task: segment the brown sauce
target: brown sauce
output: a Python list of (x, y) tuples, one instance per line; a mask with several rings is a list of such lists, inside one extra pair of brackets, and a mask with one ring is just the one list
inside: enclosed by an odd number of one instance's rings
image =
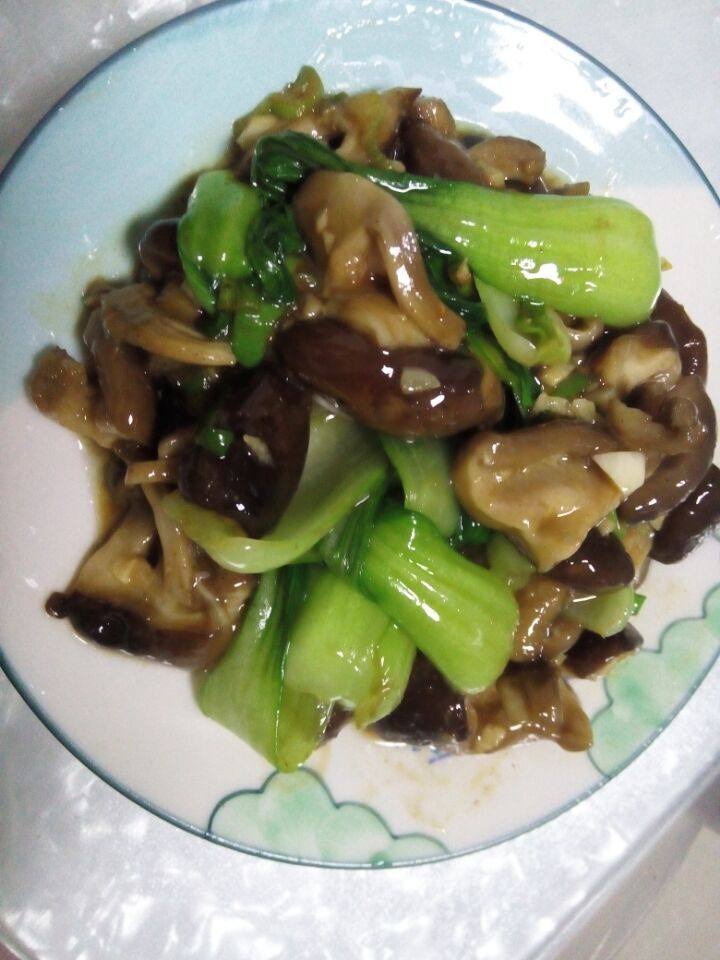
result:
[(642, 646), (643, 640), (636, 628), (628, 624), (623, 630), (609, 637), (603, 637), (586, 629), (567, 654), (563, 665), (570, 674), (583, 679), (594, 677), (605, 673), (614, 662), (634, 652)]
[(565, 750), (580, 751), (588, 749), (592, 743), (592, 733), (590, 723), (575, 694), (553, 665), (539, 662), (531, 664), (511, 664), (493, 687), (474, 697), (468, 697), (468, 713), (470, 732), (468, 749), (478, 752), (493, 752), (527, 739), (549, 739), (555, 741)]

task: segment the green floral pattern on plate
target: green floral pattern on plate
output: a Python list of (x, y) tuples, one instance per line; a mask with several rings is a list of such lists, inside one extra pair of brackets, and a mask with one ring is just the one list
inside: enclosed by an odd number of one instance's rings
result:
[(337, 804), (319, 776), (306, 768), (293, 773), (273, 773), (258, 790), (242, 790), (222, 798), (211, 815), (207, 830), (209, 834), (243, 846), (309, 862), (378, 867), (445, 856), (449, 852), (440, 841), (420, 833), (394, 834), (379, 814), (367, 805), (350, 802)]
[(667, 627), (662, 634), (658, 651), (644, 650), (616, 665), (604, 684), (610, 702), (593, 717), (594, 745), (590, 754), (592, 761), (601, 773), (611, 776), (628, 763), (667, 724), (697, 686), (713, 663), (720, 649), (720, 585), (716, 585), (705, 597), (703, 617), (681, 619)]

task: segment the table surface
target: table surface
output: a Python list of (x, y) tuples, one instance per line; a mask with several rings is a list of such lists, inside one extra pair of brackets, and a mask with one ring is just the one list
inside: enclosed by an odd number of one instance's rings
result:
[[(570, 39), (610, 67), (654, 107), (682, 139), (717, 189), (720, 183), (720, 100), (691, 92), (717, 90), (720, 79), (720, 3), (716, 0), (562, 0), (542, 5), (530, 0), (505, 5), (530, 17)], [(61, 94), (81, 75), (119, 46), (153, 26), (202, 3), (183, 0), (51, 0), (2, 0), (0, 7), (0, 45), (5, 34), (0, 65), (0, 167), (6, 162), (17, 144)], [(671, 874), (654, 905), (618, 955), (617, 915), (625, 887), (586, 925), (582, 948), (573, 949), (572, 960), (580, 960), (580, 955), (603, 960), (615, 955), (622, 960), (706, 960), (720, 940), (720, 783), (717, 779), (625, 883), (644, 885), (649, 895)], [(64, 749), (50, 737), (0, 674), (0, 718), (12, 718), (14, 749), (44, 750), (57, 757)], [(68, 799), (81, 811), (86, 796), (120, 811), (132, 806), (132, 823), (141, 830), (144, 814), (100, 783), (73, 759), (66, 755), (67, 789), (78, 791)], [(16, 839), (8, 836), (7, 825), (22, 816), (17, 809), (0, 809), (0, 856)], [(34, 957), (30, 944), (16, 944), (14, 948)], [(0, 780), (7, 756), (0, 745)], [(15, 956), (0, 945), (0, 960)], [(79, 42), (78, 18), (87, 29)], [(638, 918), (627, 917), (627, 927)], [(4, 883), (0, 874), (0, 901)]]

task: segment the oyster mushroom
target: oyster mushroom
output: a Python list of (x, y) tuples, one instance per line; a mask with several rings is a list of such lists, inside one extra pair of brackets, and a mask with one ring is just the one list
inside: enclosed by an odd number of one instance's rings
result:
[[(231, 638), (234, 625), (252, 589), (254, 578), (230, 573), (219, 569), (205, 557), (201, 558), (193, 544), (181, 533), (161, 508), (162, 491), (155, 487), (143, 487), (144, 497), (138, 497), (111, 536), (84, 561), (65, 594), (54, 594), (48, 603), (48, 611), (55, 616), (69, 619), (80, 634), (102, 645), (185, 666), (206, 666), (220, 655)], [(158, 539), (160, 546), (160, 560), (152, 561)]]
[(378, 278), (386, 278), (397, 305), (419, 331), (432, 342), (443, 348), (457, 349), (465, 333), (465, 322), (441, 301), (430, 285), (412, 222), (399, 201), (375, 185), (355, 174), (318, 171), (308, 178), (294, 198), (293, 209), (298, 225), (309, 243), (315, 260), (324, 272), (322, 291), (324, 297), (351, 295), (374, 284)]

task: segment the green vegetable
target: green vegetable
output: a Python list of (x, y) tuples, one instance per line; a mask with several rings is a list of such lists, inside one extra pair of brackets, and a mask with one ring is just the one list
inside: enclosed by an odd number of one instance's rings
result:
[(468, 331), (466, 338), (467, 346), (471, 354), (490, 368), (500, 380), (510, 388), (520, 413), (525, 417), (529, 413), (541, 391), (540, 385), (529, 369), (513, 360), (501, 349), (491, 333)]
[(450, 453), (446, 441), (435, 439), (407, 440), (382, 434), (380, 438), (385, 452), (398, 474), (404, 490), (406, 509), (420, 513), (432, 521), (443, 535), (449, 538), (456, 530), (459, 522), (460, 510), (452, 485)]
[(289, 207), (278, 204), (263, 208), (259, 191), (235, 179), (229, 170), (204, 172), (198, 179), (178, 228), (178, 247), (186, 278), (197, 299), (210, 315), (204, 322), (204, 333), (211, 337), (229, 337), (235, 356), (245, 367), (254, 367), (263, 360), (269, 340), (286, 308), (295, 298), (295, 286), (290, 263), (305, 248)]
[(199, 703), (204, 713), (238, 735), (280, 770), (291, 771), (307, 759), (320, 742), (329, 718), (331, 706), (310, 695), (293, 690), (285, 683), (284, 674), (288, 650), (289, 630), (306, 595), (308, 582), (308, 568), (292, 567), (263, 574), (242, 623), (225, 655), (203, 680), (199, 695)]
[(532, 562), (506, 537), (501, 534), (494, 533), (487, 547), (488, 565), (490, 570), (506, 583), (514, 593), (526, 585), (537, 570)]
[(485, 688), (499, 676), (507, 664), (518, 617), (517, 604), (510, 590), (492, 573), (465, 559), (450, 547), (430, 521), (418, 514), (392, 506), (376, 521), (368, 542), (358, 581), (360, 587), (410, 638), (437, 667), (454, 687), (464, 692), (476, 692)]
[[(477, 291), (474, 287), (465, 294), (449, 279), (448, 270), (459, 264), (461, 259), (452, 250), (429, 235), (419, 232), (419, 238), (429, 279), (435, 291), (444, 303), (464, 318), (468, 327), (467, 344), (473, 356), (487, 366), (511, 391), (522, 416), (528, 414), (540, 392), (540, 385), (528, 369), (509, 357), (501, 348), (489, 327), (485, 305), (477, 297)], [(476, 299), (471, 298), (474, 292)]]
[(568, 400), (572, 400), (581, 395), (590, 382), (590, 378), (579, 370), (575, 370), (562, 380), (555, 388), (552, 392), (554, 396), (560, 397)]
[(451, 540), (451, 545), (456, 549), (466, 546), (481, 546), (487, 544), (493, 534), (492, 530), (468, 515), (465, 511), (461, 510), (457, 528)]
[[(418, 236), (428, 276), (435, 291), (445, 304), (461, 316), (471, 329), (479, 330), (487, 326), (487, 316), (485, 307), (479, 299), (466, 295), (449, 279), (448, 270), (458, 265), (462, 259), (448, 247), (427, 234), (419, 232)], [(472, 294), (475, 290), (469, 290), (467, 294)]]
[(347, 417), (328, 413), (318, 406), (312, 412), (308, 453), (298, 488), (277, 526), (262, 539), (248, 538), (234, 521), (187, 501), (177, 492), (167, 495), (162, 505), (188, 537), (197, 543), (221, 566), (238, 572), (259, 573), (291, 563), (306, 553), (359, 502), (381, 483), (387, 472), (387, 462), (372, 434)]
[(234, 439), (234, 435), (231, 430), (221, 429), (207, 425), (198, 431), (195, 438), (195, 442), (213, 454), (218, 457), (223, 457), (227, 452)]
[(190, 197), (187, 210), (178, 225), (178, 248), (186, 279), (198, 301), (206, 311), (214, 311), (219, 287), (224, 283), (233, 283), (249, 279), (251, 271), (250, 263), (246, 254), (246, 239), (251, 223), (260, 210), (260, 198), (254, 188), (238, 181), (229, 170), (214, 170), (201, 174)]
[(354, 716), (355, 726), (364, 727), (375, 722), (391, 713), (401, 701), (406, 689), (417, 649), (406, 633), (394, 623), (389, 622), (375, 645), (375, 662), (377, 670), (374, 682), (367, 695), (357, 706)]
[(528, 305), (520, 303), (508, 295), (476, 279), (476, 286), (486, 310), (489, 324), (500, 346), (510, 358), (527, 367), (549, 364), (567, 363), (571, 354), (571, 346), (569, 336), (557, 312), (541, 304), (533, 305), (534, 309), (527, 310)]
[(257, 283), (262, 291), (264, 299), (276, 305), (289, 305), (294, 301), (296, 293), (294, 281), (288, 262), (305, 249), (305, 244), (295, 222), (291, 209), (288, 205), (276, 204), (263, 209), (251, 224), (247, 236), (247, 256)]
[(633, 605), (631, 615), (634, 616), (638, 614), (643, 607), (648, 597), (640, 593), (635, 593), (634, 596)]
[(231, 343), (234, 354), (242, 365), (249, 368), (255, 367), (263, 360), (268, 344), (280, 318), (285, 311), (284, 306), (265, 301), (250, 287), (246, 287), (242, 299), (238, 301), (232, 322)]
[(344, 705), (353, 708), (367, 696), (372, 685), (374, 669), (374, 645), (388, 624), (387, 616), (346, 581), (328, 570), (324, 570), (315, 582), (292, 628), (291, 647), (287, 662), (286, 679), (289, 686), (327, 701), (341, 700)]
[(328, 533), (319, 546), (322, 557), (327, 566), (357, 585), (364, 560), (368, 541), (370, 537), (386, 491), (386, 476), (383, 477), (360, 503)]
[(313, 169), (348, 170), (364, 176), (398, 196), (416, 225), (465, 259), (478, 279), (516, 298), (527, 297), (569, 314), (598, 317), (609, 326), (629, 326), (647, 319), (660, 289), (660, 264), (650, 220), (632, 205), (617, 199), (588, 196), (533, 195), (510, 191), (499, 191), (475, 185), (362, 166), (344, 161), (322, 144), (302, 134), (287, 132), (262, 138), (256, 146), (252, 168), (253, 180), (270, 196), (283, 199), (289, 186), (298, 183)]
[(269, 94), (252, 112), (252, 114), (272, 114), (280, 119), (290, 121), (299, 119), (307, 113), (311, 111), (324, 94), (324, 90), (322, 81), (316, 70), (308, 65), (303, 65), (300, 70), (295, 80), (285, 86), (282, 91)]
[(357, 725), (365, 725), (388, 713), (402, 697), (414, 656), (414, 647), (407, 637), (392, 624), (383, 612), (342, 578), (326, 570), (315, 580), (292, 628), (285, 676), (287, 684), (297, 690), (311, 694), (322, 701), (339, 702), (346, 707), (361, 711), (356, 717)]
[(570, 601), (564, 610), (564, 617), (604, 637), (610, 636), (624, 629), (634, 612), (636, 596), (632, 586), (628, 585), (590, 598), (576, 598)]

